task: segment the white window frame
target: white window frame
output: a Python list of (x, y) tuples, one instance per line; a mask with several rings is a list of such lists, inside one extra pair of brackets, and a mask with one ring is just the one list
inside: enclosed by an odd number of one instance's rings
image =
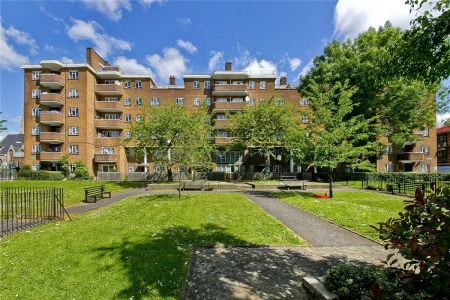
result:
[(101, 154), (107, 154), (114, 155), (115, 153), (115, 148), (113, 147), (101, 147)]
[(40, 80), (40, 76), (42, 73), (42, 71), (32, 71), (32, 80)]
[(426, 128), (422, 130), (422, 134), (424, 137), (428, 137), (429, 135), (429, 128)]
[(386, 146), (385, 150), (385, 154), (388, 155), (390, 155), (394, 153), (393, 148), (393, 146), (391, 145), (387, 145), (389, 146)]
[(78, 89), (69, 89), (69, 98), (78, 98), (79, 96)]
[(40, 169), (40, 164), (38, 163), (32, 165), (32, 170), (35, 171), (39, 171)]
[(155, 97), (153, 99), (152, 97), (151, 106), (159, 106), (160, 104), (160, 99)]
[(139, 114), (138, 113), (135, 117), (136, 122), (138, 122), (142, 120), (142, 116)]
[(128, 79), (127, 81), (124, 81), (124, 88), (127, 89), (131, 88), (131, 83)]
[(425, 163), (421, 163), (420, 166), (420, 172), (425, 173), (429, 173), (430, 171), (430, 165)]
[(193, 89), (200, 89), (200, 81), (193, 81)]
[(79, 115), (79, 109), (76, 107), (70, 107), (68, 112), (68, 116), (71, 117), (78, 117)]
[(135, 105), (138, 106), (142, 106), (142, 98), (136, 98), (135, 101)]
[(255, 81), (252, 80), (248, 82), (248, 88), (252, 90), (256, 89), (256, 85)]
[(40, 127), (38, 126), (33, 126), (32, 129), (32, 136), (39, 136), (40, 134)]
[(79, 78), (79, 74), (78, 70), (70, 70), (69, 73), (69, 80), (78, 80)]
[(78, 136), (79, 134), (79, 127), (77, 126), (69, 126), (68, 131), (68, 135), (71, 136)]
[(37, 154), (41, 153), (41, 145), (32, 145), (32, 148), (31, 153), (33, 154)]
[(309, 99), (307, 98), (301, 98), (300, 101), (300, 106), (305, 107), (309, 105)]
[(70, 171), (71, 173), (75, 172), (75, 170), (77, 166), (76, 164), (70, 164), (69, 169), (70, 167)]
[(265, 80), (261, 80), (260, 82), (259, 80), (259, 89), (264, 90), (266, 89), (267, 85), (266, 86), (266, 82)]
[(79, 145), (69, 145), (69, 154), (79, 154)]
[(209, 81), (205, 81), (204, 84), (205, 89), (208, 89), (208, 91), (211, 87), (211, 82)]
[(421, 153), (425, 154), (429, 154), (429, 146), (425, 145), (423, 145), (419, 148), (421, 149)]
[(193, 105), (196, 106), (200, 106), (200, 98), (195, 98), (193, 102)]
[(36, 89), (32, 90), (32, 98), (34, 99), (38, 99), (40, 97), (41, 91), (40, 89)]
[(39, 108), (32, 108), (32, 116), (35, 117), (41, 116), (40, 115), (40, 113), (41, 109)]
[(142, 87), (142, 81), (140, 80), (136, 80), (135, 83), (135, 88), (137, 89), (141, 89)]
[(182, 106), (183, 104), (184, 106), (184, 98), (176, 98), (176, 105)]
[(131, 104), (131, 99), (129, 98), (125, 98), (124, 103), (125, 106), (130, 106)]
[(303, 124), (307, 124), (309, 123), (309, 119), (307, 115), (301, 115), (301, 121)]
[(393, 164), (385, 164), (384, 167), (384, 171), (388, 173), (393, 172), (395, 172), (395, 165)]
[(129, 139), (131, 137), (131, 133), (129, 131), (125, 131), (124, 133), (124, 137), (125, 139)]
[(128, 123), (131, 122), (132, 119), (131, 114), (125, 114), (124, 117), (124, 122)]
[(211, 98), (206, 98), (205, 101), (206, 106), (211, 106)]

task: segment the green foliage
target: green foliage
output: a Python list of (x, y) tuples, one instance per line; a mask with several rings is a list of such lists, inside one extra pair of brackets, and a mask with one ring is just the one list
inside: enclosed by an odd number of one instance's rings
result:
[[(382, 240), (386, 243), (384, 248), (396, 250), (407, 260), (403, 268), (399, 270), (399, 277), (411, 289), (419, 289), (427, 293), (430, 297), (443, 298), (450, 294), (450, 219), (449, 215), (450, 205), (450, 189), (439, 190), (425, 199), (421, 190), (417, 188), (415, 200), (409, 200), (404, 212), (400, 212), (398, 218), (390, 218), (387, 222), (379, 223), (378, 231)], [(391, 256), (387, 259), (390, 266), (398, 261)]]
[(20, 179), (35, 180), (62, 180), (64, 179), (64, 175), (60, 172), (52, 171), (38, 170), (40, 171), (33, 171), (30, 166), (26, 165), (20, 169), (18, 173), (18, 178)]
[(75, 171), (74, 169), (75, 179), (84, 180), (90, 179), (88, 168), (84, 165), (82, 161), (77, 161), (76, 164)]
[[(0, 132), (6, 131), (7, 129), (8, 128), (4, 127), (4, 125), (6, 122), (6, 120), (0, 119)], [(3, 112), (0, 112), (0, 116), (2, 113)]]
[(70, 173), (70, 169), (69, 158), (67, 154), (65, 154), (59, 159), (57, 163), (59, 168), (61, 169), (64, 176), (65, 177), (67, 178), (68, 177)]
[(291, 149), (294, 143), (300, 143), (298, 137), (304, 137), (304, 135), (300, 135), (301, 130), (296, 119), (299, 120), (299, 116), (294, 114), (295, 110), (286, 104), (281, 104), (279, 96), (273, 96), (268, 100), (258, 105), (248, 106), (243, 110), (229, 117), (230, 128), (233, 133), (235, 145), (258, 152), (264, 156), (266, 160), (266, 167), (270, 166), (270, 158), (275, 157), (274, 148), (279, 147), (284, 147), (284, 149)]
[(29, 178), (31, 177), (32, 169), (30, 165), (25, 165), (21, 167), (17, 174), (19, 178)]

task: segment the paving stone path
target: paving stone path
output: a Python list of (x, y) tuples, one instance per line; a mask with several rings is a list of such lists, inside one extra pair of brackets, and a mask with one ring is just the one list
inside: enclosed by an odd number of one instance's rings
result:
[(372, 241), (350, 231), (342, 228), (334, 224), (312, 215), (304, 211), (270, 196), (268, 192), (256, 192), (245, 193), (248, 198), (268, 213), (293, 230), (297, 234), (308, 242), (311, 246), (318, 247), (331, 247), (354, 246), (378, 246), (380, 245)]
[(387, 252), (381, 246), (351, 246), (349, 247), (276, 247), (242, 248), (237, 247), (229, 248), (200, 248), (195, 251), (183, 299), (311, 299), (310, 295), (302, 285), (302, 277), (307, 275), (319, 277), (324, 275), (325, 271), (331, 266), (342, 263), (348, 263), (362, 265), (373, 264), (378, 265), (386, 256)]

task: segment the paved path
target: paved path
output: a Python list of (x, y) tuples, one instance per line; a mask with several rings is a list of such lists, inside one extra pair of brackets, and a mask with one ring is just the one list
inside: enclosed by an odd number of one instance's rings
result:
[(293, 230), (297, 234), (308, 242), (311, 246), (318, 247), (332, 247), (355, 246), (378, 246), (380, 245), (372, 241), (315, 216), (272, 197), (266, 192), (246, 192), (246, 196), (268, 213)]
[(78, 214), (83, 213), (97, 209), (114, 203), (131, 196), (139, 195), (148, 193), (146, 188), (135, 188), (118, 193), (112, 194), (112, 197), (99, 200), (94, 203), (82, 203), (72, 206), (65, 208), (69, 214)]
[(183, 299), (312, 299), (302, 285), (302, 277), (307, 275), (319, 277), (324, 275), (326, 270), (333, 265), (347, 263), (362, 265), (372, 264), (379, 265), (381, 261), (386, 258), (387, 252), (380, 246), (360, 246), (356, 247), (275, 247), (241, 248), (237, 247), (229, 248), (200, 248), (195, 251), (191, 265)]

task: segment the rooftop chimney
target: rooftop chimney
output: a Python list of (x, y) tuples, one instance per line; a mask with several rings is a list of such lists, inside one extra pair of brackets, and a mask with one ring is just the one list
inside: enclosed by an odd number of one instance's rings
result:
[(230, 62), (226, 62), (225, 65), (225, 71), (231, 71), (232, 69), (232, 63)]
[(280, 86), (286, 86), (287, 84), (287, 77), (285, 76), (281, 76), (280, 79)]
[(174, 77), (173, 75), (169, 77), (169, 85), (176, 85), (176, 80), (175, 75)]

